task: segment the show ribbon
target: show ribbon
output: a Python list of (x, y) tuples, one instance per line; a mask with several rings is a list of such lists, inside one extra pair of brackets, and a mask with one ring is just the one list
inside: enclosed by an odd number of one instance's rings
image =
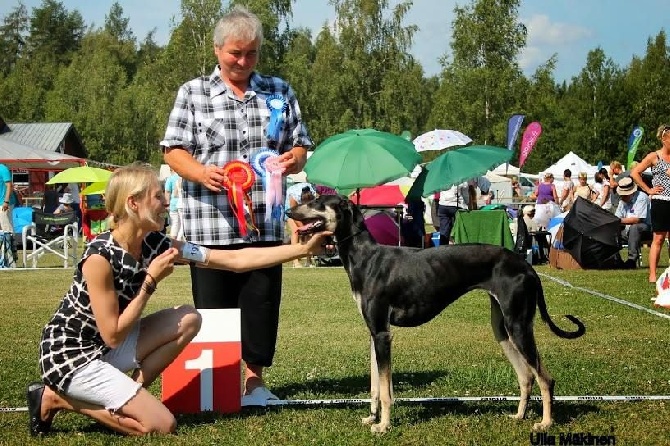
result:
[[(250, 230), (259, 233), (255, 225), (253, 212), (252, 203), (248, 193), (255, 181), (255, 175), (251, 166), (247, 163), (240, 161), (231, 161), (223, 166), (223, 172), (224, 178), (222, 186), (227, 190), (228, 199), (231, 207), (237, 219), (241, 234), (243, 238), (248, 238)], [(245, 215), (245, 204), (248, 209), (251, 221), (248, 221)]]
[(267, 106), (270, 111), (270, 121), (266, 130), (266, 137), (271, 141), (278, 142), (281, 131), (284, 121), (284, 115), (288, 109), (288, 105), (282, 95), (274, 94), (267, 97), (266, 102)]
[(263, 179), (266, 196), (266, 208), (265, 221), (271, 221), (279, 223), (283, 213), (282, 190), (282, 174), (286, 169), (280, 165), (278, 152), (270, 149), (262, 149), (255, 154), (252, 158), (252, 166), (255, 172)]

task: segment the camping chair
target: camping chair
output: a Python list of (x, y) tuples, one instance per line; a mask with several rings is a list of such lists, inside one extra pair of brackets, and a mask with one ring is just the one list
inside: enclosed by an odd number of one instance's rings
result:
[[(62, 259), (64, 268), (68, 267), (71, 259), (73, 265), (77, 263), (78, 231), (77, 219), (75, 211), (66, 212), (57, 214), (48, 213), (35, 209), (33, 213), (32, 223), (24, 227), (22, 231), (23, 263), (25, 268), (29, 260), (36, 269), (38, 259), (48, 252), (54, 254)], [(28, 254), (29, 243), (32, 247), (32, 252)]]
[(4, 231), (0, 231), (0, 268), (14, 268), (16, 265), (16, 249), (14, 243), (14, 238), (12, 232)]

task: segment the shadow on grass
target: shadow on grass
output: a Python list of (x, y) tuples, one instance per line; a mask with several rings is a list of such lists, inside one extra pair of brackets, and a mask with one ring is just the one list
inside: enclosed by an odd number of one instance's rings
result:
[[(326, 378), (311, 380), (305, 382), (293, 383), (282, 386), (273, 387), (272, 391), (279, 396), (288, 398), (297, 394), (303, 394), (316, 395), (320, 400), (326, 397), (345, 398), (350, 398), (354, 395), (362, 393), (369, 394), (370, 388), (370, 379), (369, 375), (361, 375), (332, 379), (334, 378)], [(432, 383), (443, 378), (448, 375), (448, 372), (443, 370), (436, 370), (432, 371), (423, 371), (407, 373), (405, 372), (393, 372), (394, 390), (397, 392), (402, 391), (424, 389), (422, 388), (430, 387)]]

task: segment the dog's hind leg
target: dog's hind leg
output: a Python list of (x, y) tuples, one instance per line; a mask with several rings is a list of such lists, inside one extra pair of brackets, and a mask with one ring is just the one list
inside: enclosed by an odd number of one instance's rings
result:
[(370, 339), (370, 377), (371, 381), (370, 390), (371, 397), (370, 414), (368, 417), (362, 418), (362, 423), (366, 425), (371, 425), (377, 422), (379, 415), (379, 373), (375, 351), (374, 342), (372, 336)]
[(524, 419), (527, 407), (530, 397), (534, 378), (533, 374), (524, 357), (510, 340), (509, 334), (506, 330), (502, 313), (497, 299), (491, 294), (491, 322), (495, 338), (500, 344), (504, 352), (514, 369), (517, 376), (520, 392), (520, 398), (517, 413), (510, 416), (516, 419)]

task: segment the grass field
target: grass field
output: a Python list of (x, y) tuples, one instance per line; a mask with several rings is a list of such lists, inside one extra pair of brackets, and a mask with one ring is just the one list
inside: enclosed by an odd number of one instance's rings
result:
[[(392, 417), (393, 429), (387, 435), (375, 436), (359, 420), (368, 413), (368, 406), (277, 408), (245, 410), (235, 415), (206, 414), (180, 417), (177, 436), (131, 439), (114, 435), (81, 415), (59, 414), (54, 423), (54, 434), (40, 440), (27, 435), (27, 413), (0, 413), (0, 444), (44, 444), (73, 445), (85, 444), (348, 445), (540, 445), (536, 436), (531, 443), (531, 428), (541, 415), (540, 402), (531, 402), (527, 420), (519, 422), (506, 417), (517, 409), (515, 402), (395, 404)], [(574, 329), (561, 315), (574, 314), (586, 324), (587, 334), (572, 342), (555, 337), (538, 317), (535, 332), (544, 363), (557, 381), (556, 395), (670, 395), (667, 346), (670, 339), (669, 321), (663, 318), (543, 279), (549, 312), (561, 328)], [(268, 372), (267, 381), (272, 390), (283, 399), (369, 398), (368, 334), (349, 293), (348, 281), (342, 268), (286, 269), (281, 319), (275, 364)], [(394, 380), (396, 397), (519, 396), (515, 374), (490, 332), (488, 297), (482, 292), (471, 292), (430, 323), (418, 328), (394, 329)], [(70, 282), (73, 270), (0, 271), (0, 407), (25, 407), (25, 384), (38, 378), (37, 348), (41, 327), (47, 321)], [(618, 445), (665, 445), (669, 436), (670, 401), (614, 402), (555, 402), (555, 424), (549, 432), (559, 445), (560, 433), (613, 435)], [(583, 287), (649, 308), (653, 287), (646, 283), (646, 271), (558, 271), (541, 265), (537, 271)], [(162, 283), (151, 301), (150, 310), (191, 301), (188, 268), (180, 267)], [(158, 382), (149, 389), (159, 395)]]

